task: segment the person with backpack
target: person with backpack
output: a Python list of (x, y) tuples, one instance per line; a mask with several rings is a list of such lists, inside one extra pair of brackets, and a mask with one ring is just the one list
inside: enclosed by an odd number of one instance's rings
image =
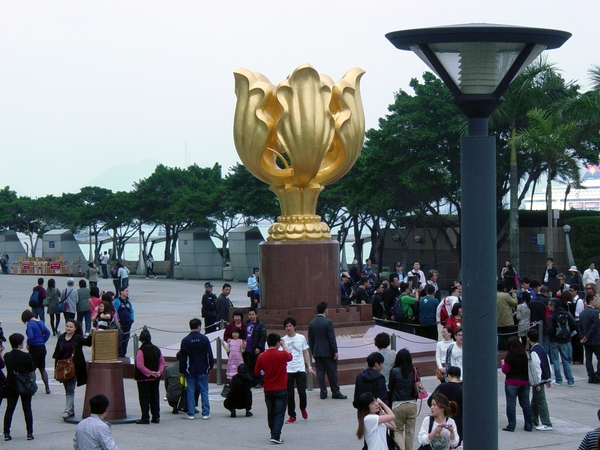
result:
[(35, 318), (40, 320), (43, 323), (45, 323), (45, 318), (44, 301), (47, 295), (46, 291), (43, 286), (44, 284), (44, 279), (40, 277), (37, 281), (37, 285), (33, 289), (33, 291), (30, 297), (29, 304), (33, 313)]
[(554, 366), (556, 385), (562, 385), (562, 378), (560, 368), (559, 355), (562, 362), (565, 377), (569, 387), (574, 386), (574, 379), (571, 371), (572, 355), (571, 332), (577, 330), (577, 325), (574, 319), (570, 313), (561, 307), (561, 302), (554, 298), (549, 300), (548, 307), (550, 311), (550, 315), (548, 318), (548, 333), (550, 342), (551, 359)]
[(58, 308), (59, 312), (63, 312), (64, 316), (65, 322), (70, 319), (75, 319), (76, 311), (76, 307), (79, 297), (77, 291), (74, 287), (74, 279), (70, 278), (67, 281), (67, 287), (62, 293)]

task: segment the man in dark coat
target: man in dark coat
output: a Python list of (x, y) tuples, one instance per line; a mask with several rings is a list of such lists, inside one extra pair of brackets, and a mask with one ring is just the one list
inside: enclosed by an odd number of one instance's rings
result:
[(219, 323), (222, 319), (226, 325), (229, 321), (229, 308), (234, 306), (228, 296), (231, 291), (231, 284), (225, 283), (222, 288), (222, 292), (219, 296), (216, 303), (216, 322)]
[[(598, 304), (597, 296), (589, 293), (586, 297), (586, 308), (580, 313), (579, 318), (580, 335), (581, 339), (580, 342), (584, 345), (586, 370), (588, 375), (588, 383), (592, 383), (596, 384), (600, 383), (600, 325), (599, 316), (596, 308)], [(598, 362), (596, 371), (594, 371), (592, 359), (592, 355), (596, 355)]]
[(327, 375), (332, 393), (332, 399), (346, 399), (348, 396), (341, 394), (338, 382), (337, 368), (338, 352), (337, 343), (333, 326), (333, 322), (327, 318), (328, 310), (328, 306), (326, 302), (322, 302), (317, 305), (318, 315), (309, 323), (308, 334), (309, 347), (314, 358), (321, 399), (327, 398), (327, 389), (325, 383), (325, 373)]
[(367, 358), (367, 368), (361, 372), (356, 376), (353, 406), (357, 408), (359, 396), (365, 392), (369, 392), (386, 403), (388, 403), (388, 397), (386, 384), (384, 375), (380, 373), (383, 368), (384, 358), (382, 354), (378, 352), (372, 352)]
[(211, 282), (206, 282), (204, 286), (205, 286), (205, 292), (202, 298), (202, 302), (201, 313), (204, 319), (205, 323), (205, 333), (210, 333), (217, 330), (218, 326), (216, 322), (217, 314), (217, 296), (213, 292), (213, 286)]

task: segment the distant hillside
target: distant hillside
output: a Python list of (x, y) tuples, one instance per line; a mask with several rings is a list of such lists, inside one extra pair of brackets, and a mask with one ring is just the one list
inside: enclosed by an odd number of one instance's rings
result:
[(118, 165), (112, 167), (99, 176), (89, 181), (88, 186), (96, 186), (112, 190), (113, 192), (120, 191), (129, 191), (133, 190), (133, 183), (149, 176), (153, 173), (156, 167), (160, 162), (152, 158), (148, 158), (138, 163)]

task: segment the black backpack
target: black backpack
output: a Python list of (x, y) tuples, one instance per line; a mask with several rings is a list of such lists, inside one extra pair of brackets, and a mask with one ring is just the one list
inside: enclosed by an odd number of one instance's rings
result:
[(564, 313), (560, 313), (557, 318), (557, 325), (555, 331), (555, 335), (556, 339), (561, 340), (566, 340), (570, 339), (571, 335), (570, 329), (569, 325), (568, 314)]

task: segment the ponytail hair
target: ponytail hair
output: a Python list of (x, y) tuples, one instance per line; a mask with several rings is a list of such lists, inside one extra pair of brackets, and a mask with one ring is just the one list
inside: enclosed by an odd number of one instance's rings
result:
[(458, 406), (456, 402), (449, 400), (444, 394), (438, 393), (432, 397), (432, 401), (435, 401), (437, 406), (443, 410), (446, 417), (453, 417), (457, 415), (458, 411)]

